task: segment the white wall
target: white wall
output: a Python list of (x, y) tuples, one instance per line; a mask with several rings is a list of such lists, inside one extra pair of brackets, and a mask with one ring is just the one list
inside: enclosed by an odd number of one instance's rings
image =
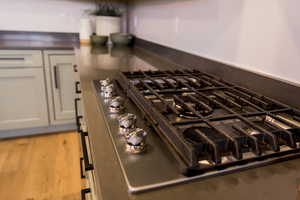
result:
[(79, 32), (79, 20), (82, 15), (83, 10), (91, 8), (94, 6), (91, 2), (74, 1), (66, 0), (0, 0), (0, 30), (11, 30), (34, 31), (59, 32)]
[(155, 42), (191, 53), (234, 65), (249, 70), (259, 72), (296, 83), (300, 83), (300, 0), (181, 0), (154, 0), (150, 1), (142, 0), (138, 0), (129, 9), (130, 32), (143, 39)]
[(91, 9), (95, 8), (94, 0), (27, 0), (0, 0), (0, 30), (32, 31), (53, 32), (79, 32), (79, 27), (80, 23), (79, 21), (83, 14), (84, 10)]

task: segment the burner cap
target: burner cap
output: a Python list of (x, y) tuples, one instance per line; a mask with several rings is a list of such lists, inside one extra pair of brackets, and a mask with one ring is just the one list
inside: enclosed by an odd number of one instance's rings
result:
[[(193, 102), (187, 101), (189, 100), (185, 101), (185, 104), (183, 104), (175, 99), (173, 105), (178, 112), (179, 110), (179, 117), (190, 119), (194, 119), (199, 118), (199, 117), (188, 109), (187, 106), (189, 106), (191, 107), (198, 112), (203, 116), (207, 116), (213, 113), (213, 109), (209, 108), (210, 107), (203, 102), (201, 102), (202, 105)], [(206, 106), (203, 106), (204, 105)]]

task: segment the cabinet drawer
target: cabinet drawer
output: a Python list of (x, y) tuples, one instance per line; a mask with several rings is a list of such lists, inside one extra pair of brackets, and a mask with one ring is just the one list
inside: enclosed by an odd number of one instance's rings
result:
[(43, 66), (42, 53), (41, 51), (35, 50), (0, 50), (0, 68), (22, 67), (41, 67)]

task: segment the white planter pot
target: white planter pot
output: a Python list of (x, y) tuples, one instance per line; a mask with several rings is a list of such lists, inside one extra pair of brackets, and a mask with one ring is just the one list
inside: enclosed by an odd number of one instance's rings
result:
[(101, 16), (97, 16), (96, 19), (96, 34), (99, 35), (103, 35), (108, 36), (112, 33), (122, 32), (121, 31), (121, 18), (119, 17), (115, 17)]
[(91, 37), (93, 30), (92, 32), (91, 22), (89, 18), (82, 18), (80, 21), (80, 41), (85, 42), (89, 42), (90, 40), (90, 35)]

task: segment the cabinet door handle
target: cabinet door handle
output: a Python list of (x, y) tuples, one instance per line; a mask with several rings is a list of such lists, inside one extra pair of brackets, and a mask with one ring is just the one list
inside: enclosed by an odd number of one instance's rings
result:
[(87, 193), (91, 193), (91, 189), (90, 188), (86, 188), (86, 189), (81, 190), (81, 198), (82, 200), (86, 200), (86, 195)]
[(78, 72), (77, 65), (73, 65), (73, 68), (74, 72)]
[(80, 83), (81, 82), (77, 81), (75, 83), (75, 92), (76, 94), (80, 94), (81, 93), (81, 89), (80, 91), (79, 88)]
[(87, 147), (85, 137), (86, 137), (88, 133), (84, 132), (82, 132), (81, 135), (82, 148), (84, 163), (85, 167), (85, 171), (95, 170), (94, 169), (93, 163), (92, 165), (89, 161), (89, 159), (87, 149)]
[(83, 157), (80, 157), (80, 171), (81, 177), (82, 179), (86, 178), (84, 174), (83, 173), (83, 169), (82, 162), (84, 161)]
[(58, 70), (57, 66), (54, 66), (54, 80), (55, 88), (58, 89), (59, 89), (58, 86), (58, 76), (57, 72), (58, 74)]

